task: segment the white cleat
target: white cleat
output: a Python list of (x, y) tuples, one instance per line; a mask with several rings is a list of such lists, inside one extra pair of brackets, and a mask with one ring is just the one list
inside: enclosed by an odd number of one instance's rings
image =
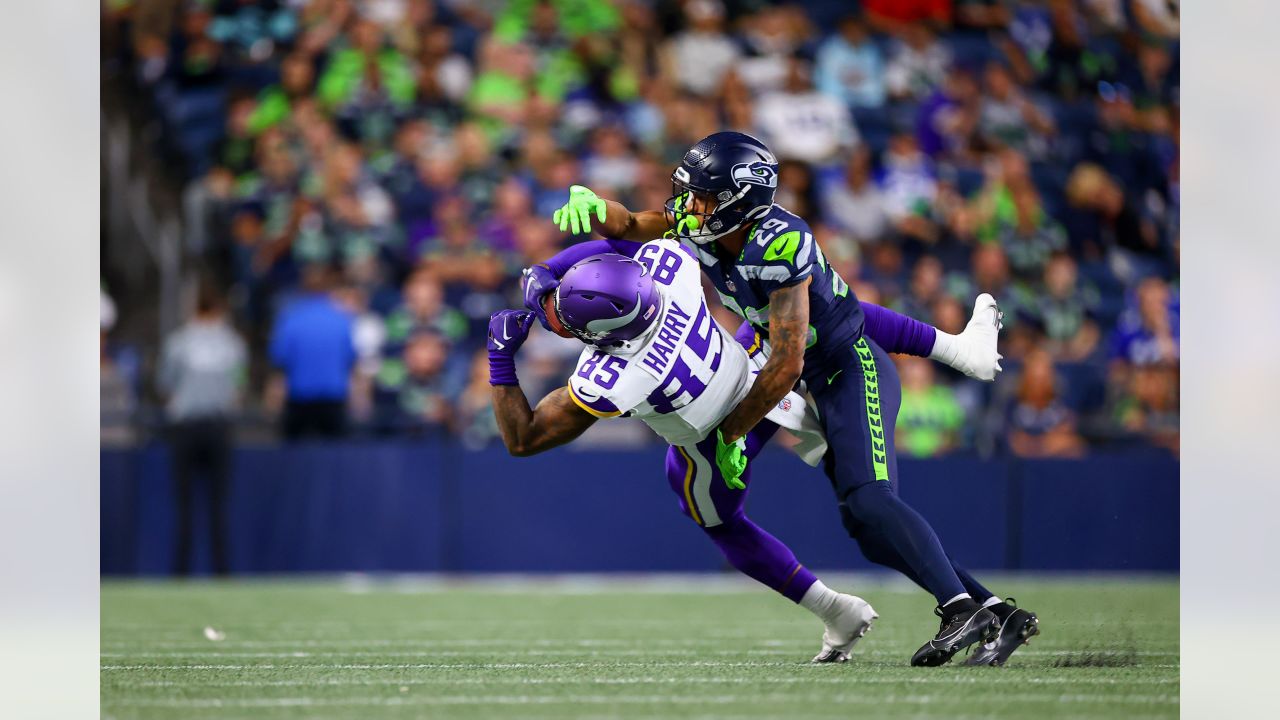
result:
[(867, 602), (856, 596), (840, 594), (838, 599), (839, 611), (832, 621), (827, 623), (824, 631), (822, 651), (810, 661), (814, 664), (847, 662), (854, 646), (867, 632), (878, 615)]
[(962, 372), (968, 377), (990, 382), (1002, 371), (999, 361), (1004, 358), (997, 350), (998, 335), (1003, 326), (1002, 322), (1003, 314), (993, 296), (987, 293), (982, 293), (976, 298), (972, 316), (963, 332), (957, 336), (958, 344), (958, 353), (953, 367)]

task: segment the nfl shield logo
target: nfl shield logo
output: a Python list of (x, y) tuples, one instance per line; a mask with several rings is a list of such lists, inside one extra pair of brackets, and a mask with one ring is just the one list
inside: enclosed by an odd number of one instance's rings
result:
[(791, 411), (792, 403), (790, 399), (785, 397), (779, 402), (779, 407), (784, 411)]
[(730, 292), (736, 292), (736, 287), (735, 283), (731, 280), (726, 279), (726, 286)]

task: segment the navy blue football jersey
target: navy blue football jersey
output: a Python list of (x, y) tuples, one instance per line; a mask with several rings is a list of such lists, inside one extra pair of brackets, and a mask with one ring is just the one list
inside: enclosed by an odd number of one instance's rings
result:
[(824, 385), (830, 375), (847, 367), (854, 358), (852, 347), (863, 331), (864, 317), (858, 300), (848, 285), (828, 263), (805, 221), (775, 204), (751, 229), (739, 257), (732, 258), (717, 244), (698, 245), (687, 242), (715, 287), (723, 304), (742, 317), (766, 340), (769, 336), (769, 314), (770, 294), (777, 289), (790, 286), (812, 277), (809, 289), (809, 328), (802, 379), (812, 388), (819, 379)]

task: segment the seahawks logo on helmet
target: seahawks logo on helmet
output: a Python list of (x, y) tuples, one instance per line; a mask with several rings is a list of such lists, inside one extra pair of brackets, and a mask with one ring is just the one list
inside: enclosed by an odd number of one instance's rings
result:
[(731, 176), (735, 183), (740, 186), (745, 183), (758, 185), (770, 188), (777, 188), (777, 172), (770, 164), (760, 161), (735, 165), (732, 170)]

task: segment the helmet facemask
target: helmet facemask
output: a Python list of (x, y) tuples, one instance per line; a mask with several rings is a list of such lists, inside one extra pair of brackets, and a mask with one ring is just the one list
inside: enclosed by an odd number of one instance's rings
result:
[[(745, 187), (738, 192), (722, 191), (712, 199), (710, 194), (695, 189), (677, 179), (672, 179), (673, 194), (664, 205), (672, 234), (677, 238), (690, 240), (699, 245), (711, 242), (740, 228), (746, 220), (746, 213), (742, 213), (736, 205), (742, 200), (749, 188)], [(696, 195), (708, 201), (700, 204), (704, 207), (711, 206), (713, 210), (699, 212), (691, 209)]]

